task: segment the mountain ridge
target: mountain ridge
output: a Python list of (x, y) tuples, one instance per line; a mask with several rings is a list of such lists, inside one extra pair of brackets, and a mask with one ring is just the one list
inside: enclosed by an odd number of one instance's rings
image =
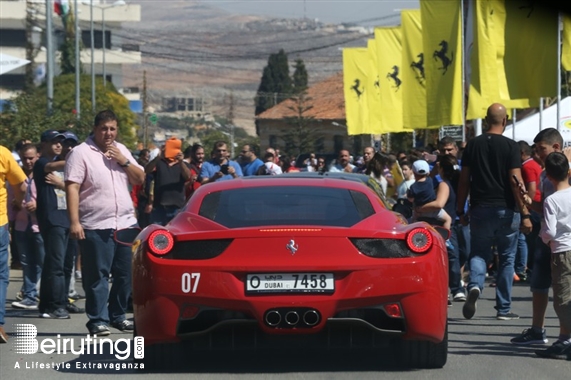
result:
[(333, 24), (324, 24), (314, 20), (274, 18), (264, 16), (238, 15), (195, 1), (160, 2), (132, 1), (141, 5), (141, 22), (125, 24), (122, 31), (132, 40), (139, 43), (142, 54), (142, 65), (129, 65), (124, 70), (124, 85), (142, 87), (143, 70), (147, 72), (148, 101), (151, 107), (158, 110), (162, 97), (178, 96), (203, 97), (210, 101), (212, 114), (226, 116), (228, 107), (227, 100), (231, 92), (234, 99), (234, 124), (254, 135), (254, 98), (269, 55), (283, 49), (287, 54), (291, 68), (296, 58), (302, 58), (308, 71), (310, 85), (342, 71), (342, 60), (341, 47), (366, 46), (366, 40), (372, 36), (363, 34), (364, 30), (352, 30)]

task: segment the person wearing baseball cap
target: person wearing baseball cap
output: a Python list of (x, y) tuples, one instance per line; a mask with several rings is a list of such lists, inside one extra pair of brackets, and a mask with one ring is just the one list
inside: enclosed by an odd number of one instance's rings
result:
[(412, 164), (412, 168), (416, 181), (410, 187), (407, 194), (409, 201), (413, 202), (415, 210), (413, 217), (413, 221), (417, 221), (421, 219), (435, 219), (440, 222), (443, 222), (443, 227), (450, 229), (452, 222), (451, 216), (443, 209), (440, 209), (436, 211), (422, 212), (418, 211), (417, 209), (432, 201), (436, 200), (436, 194), (434, 188), (433, 181), (429, 178), (430, 168), (426, 160), (421, 159), (416, 161)]
[(64, 160), (67, 155), (74, 147), (78, 145), (79, 141), (78, 137), (72, 132), (68, 131), (59, 131), (61, 132), (57, 135), (62, 137), (62, 146), (63, 146), (61, 155), (58, 158)]
[(44, 241), (45, 256), (41, 279), (39, 311), (41, 318), (62, 319), (70, 319), (69, 313), (80, 313), (84, 311), (68, 301), (68, 291), (73, 262), (73, 253), (68, 248), (68, 240), (70, 223), (67, 211), (66, 193), (64, 189), (63, 176), (64, 160), (56, 160), (57, 157), (62, 155), (64, 134), (52, 129), (44, 131), (41, 135), (41, 156), (36, 162), (33, 169), (33, 175), (37, 190), (37, 206), (36, 213), (41, 234)]
[(430, 170), (428, 162), (425, 160), (418, 160), (413, 163), (413, 164), (412, 168), (415, 175), (425, 176), (429, 174)]
[(43, 143), (53, 141), (51, 140), (59, 139), (64, 140), (65, 138), (64, 134), (59, 132), (55, 130), (50, 129), (43, 132), (41, 135), (40, 141)]
[(69, 140), (75, 142), (76, 145), (79, 141), (78, 137), (72, 132), (68, 131), (66, 131), (61, 133), (61, 135), (63, 135), (65, 141)]

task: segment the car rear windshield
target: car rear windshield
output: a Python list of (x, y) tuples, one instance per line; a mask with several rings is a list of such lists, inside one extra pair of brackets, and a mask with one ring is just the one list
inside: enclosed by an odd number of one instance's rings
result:
[(284, 225), (325, 226), (349, 227), (374, 214), (374, 209), (366, 195), (361, 192), (338, 188), (320, 187), (284, 186), (274, 186), (259, 188), (244, 188), (212, 193), (204, 198), (200, 208), (199, 214), (229, 228), (235, 228), (259, 226)]

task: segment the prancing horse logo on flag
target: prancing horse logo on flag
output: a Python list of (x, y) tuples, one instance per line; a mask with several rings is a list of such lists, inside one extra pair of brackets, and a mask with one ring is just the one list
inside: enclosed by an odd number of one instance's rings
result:
[(391, 87), (396, 88), (395, 92), (396, 91), (398, 91), (402, 82), (398, 76), (399, 74), (399, 67), (395, 65), (395, 66), (392, 67), (393, 71), (388, 73), (386, 77), (387, 78), (390, 80), (394, 80), (395, 84), (395, 85)]
[(365, 89), (359, 89), (360, 84), (360, 80), (359, 79), (355, 79), (353, 86), (350, 87), (351, 89), (355, 91), (356, 94), (358, 99), (360, 99), (360, 96), (363, 94), (364, 90)]
[(417, 55), (418, 60), (417, 61), (413, 61), (410, 66), (415, 72), (419, 72), (416, 78), (420, 84), (424, 83), (425, 79), (424, 66), (424, 55), (425, 54), (421, 53)]
[(436, 50), (433, 54), (433, 58), (436, 60), (440, 59), (442, 62), (442, 67), (438, 68), (439, 70), (443, 70), (443, 75), (447, 73), (448, 67), (452, 64), (453, 58), (453, 52), (450, 52), (450, 58), (446, 55), (448, 51), (448, 42), (444, 40), (442, 40), (439, 45), (441, 48), (440, 50)]

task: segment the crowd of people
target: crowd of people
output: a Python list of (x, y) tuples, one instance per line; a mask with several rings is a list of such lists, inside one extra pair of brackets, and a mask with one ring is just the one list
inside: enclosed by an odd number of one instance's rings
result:
[[(544, 129), (536, 136), (533, 147), (523, 141), (517, 142), (502, 136), (507, 122), (505, 106), (495, 103), (488, 109), (485, 132), (461, 147), (451, 137), (443, 137), (437, 146), (392, 153), (377, 152), (373, 147), (366, 147), (356, 159), (344, 148), (330, 164), (324, 156), (312, 153), (301, 163), (271, 147), (259, 153), (250, 145), (244, 145), (236, 157), (231, 158), (226, 141), (217, 141), (209, 153), (198, 143), (181, 150), (169, 149), (169, 143), (180, 146), (180, 142), (170, 141), (156, 151), (140, 150), (137, 161), (125, 146), (117, 142), (117, 117), (110, 111), (101, 111), (95, 118), (92, 134), (82, 144), (72, 132), (48, 130), (42, 133), (38, 146), (26, 140), (19, 141), (14, 155), (4, 148), (0, 149), (0, 181), (11, 184), (0, 184), (0, 342), (8, 340), (2, 327), (8, 276), (8, 244), (12, 235), (12, 258), (22, 264), (23, 280), (20, 299), (13, 303), (12, 307), (38, 311), (42, 318), (67, 319), (70, 313), (86, 313), (88, 333), (101, 336), (110, 334), (109, 326), (125, 331), (134, 330), (133, 322), (126, 319), (131, 287), (130, 248), (116, 242), (115, 231), (155, 224), (165, 225), (174, 217), (198, 188), (209, 183), (256, 175), (277, 175), (300, 171), (362, 173), (377, 181), (393, 208), (411, 222), (422, 221), (443, 226), (451, 231), (446, 246), (448, 251), (450, 302), (463, 302), (463, 314), (466, 319), (473, 318), (488, 275), (492, 273), (496, 296), (496, 315), (498, 320), (512, 320), (520, 317), (511, 311), (511, 294), (513, 281), (529, 281), (532, 294), (532, 322), (530, 327), (510, 341), (515, 345), (548, 344), (544, 321), (549, 301), (549, 287), (553, 288), (555, 309), (560, 321), (560, 331), (554, 345), (536, 352), (539, 357), (571, 358), (571, 203), (569, 179), (570, 147), (564, 150), (562, 135), (554, 128)], [(86, 299), (85, 310), (78, 308), (70, 297), (75, 291), (73, 282), (75, 263), (81, 264), (81, 277)]]

